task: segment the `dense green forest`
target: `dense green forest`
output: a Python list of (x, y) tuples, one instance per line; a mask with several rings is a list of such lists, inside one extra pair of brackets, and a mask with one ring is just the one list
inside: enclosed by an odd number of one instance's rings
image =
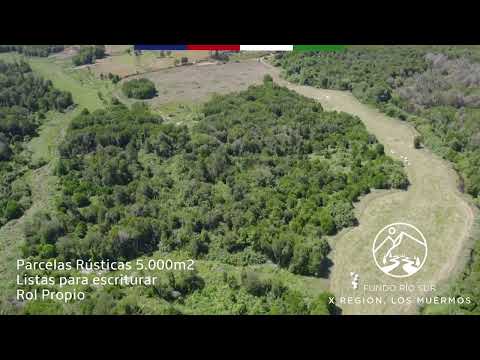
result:
[(147, 79), (143, 78), (141, 79), (134, 79), (123, 83), (122, 88), (123, 93), (129, 98), (138, 99), (150, 99), (156, 96), (157, 92), (156, 88), (154, 83)]
[(72, 98), (70, 93), (60, 91), (54, 88), (51, 82), (36, 76), (26, 62), (6, 63), (0, 61), (0, 193), (0, 226), (12, 219), (17, 218), (22, 215), (24, 210), (30, 206), (29, 191), (28, 185), (18, 179), (25, 171), (29, 161), (28, 157), (24, 152), (24, 142), (35, 135), (36, 131), (47, 111), (52, 110), (62, 111), (72, 104)]
[(285, 77), (298, 83), (332, 89), (349, 90), (362, 101), (374, 104), (389, 115), (412, 122), (422, 135), (424, 143), (445, 158), (454, 163), (462, 176), (465, 190), (480, 202), (480, 123), (477, 119), (480, 115), (480, 65), (475, 52), (465, 49), (440, 49), (424, 47), (379, 47), (375, 48), (354, 48), (338, 53), (305, 53), (277, 54), (275, 64), (283, 67)]
[(79, 53), (72, 58), (72, 61), (75, 66), (78, 66), (88, 64), (94, 64), (97, 59), (101, 59), (105, 57), (106, 51), (105, 45), (96, 45), (92, 46), (81, 46)]
[(15, 51), (28, 56), (33, 56), (46, 57), (53, 53), (57, 53), (64, 50), (64, 45), (0, 45), (0, 53), (7, 52)]
[[(55, 213), (38, 213), (25, 230), (24, 255), (40, 258), (129, 260), (156, 252), (173, 253), (180, 251), (194, 259), (234, 266), (252, 266), (270, 263), (295, 274), (323, 277), (328, 265), (327, 256), (330, 250), (326, 237), (357, 223), (353, 213), (353, 202), (372, 189), (407, 188), (408, 182), (401, 165), (386, 156), (382, 145), (368, 133), (359, 119), (343, 113), (324, 112), (319, 104), (273, 84), (267, 77), (262, 86), (250, 87), (247, 91), (214, 98), (204, 105), (201, 120), (191, 128), (170, 124), (140, 102), (129, 108), (115, 100), (108, 108), (91, 112), (85, 110), (73, 121), (59, 150), (61, 157), (55, 171), (60, 178), (61, 190)], [(170, 278), (163, 286), (170, 290), (161, 289), (149, 295), (136, 292), (135, 296), (159, 296), (169, 304), (164, 311), (173, 311), (176, 299), (171, 299), (171, 291), (182, 294), (183, 313), (209, 308), (208, 313), (228, 312), (223, 301), (239, 303), (249, 302), (238, 313), (326, 313), (334, 311), (326, 306), (326, 296), (306, 302), (303, 296), (273, 278), (265, 280), (246, 270), (232, 279), (229, 273), (204, 282), (191, 272), (187, 285)], [(115, 292), (129, 292), (124, 289), (103, 289), (101, 296), (113, 301)], [(94, 307), (98, 299), (88, 303)], [(101, 311), (90, 308), (87, 312)]]
[(471, 258), (464, 273), (462, 273), (459, 280), (453, 284), (450, 293), (455, 296), (470, 296), (474, 301), (470, 304), (454, 305), (449, 312), (451, 314), (473, 314), (480, 315), (480, 304), (478, 300), (480, 297), (480, 241), (477, 240), (473, 249)]
[[(461, 188), (474, 197), (476, 204), (480, 205), (480, 59), (479, 52), (468, 48), (450, 47), (424, 47), (381, 47), (351, 48), (339, 53), (296, 53), (276, 55), (274, 62), (277, 66), (281, 66), (285, 77), (295, 82), (324, 88), (350, 90), (360, 100), (374, 105), (389, 115), (412, 123), (421, 134), (423, 143), (443, 157), (454, 163), (462, 178)], [(480, 288), (480, 259), (478, 252), (480, 241), (477, 241), (471, 262), (459, 281), (452, 288), (452, 293), (459, 295), (477, 295)], [(458, 305), (453, 311), (457, 313), (473, 312), (478, 314), (480, 304), (474, 302), (472, 306)]]

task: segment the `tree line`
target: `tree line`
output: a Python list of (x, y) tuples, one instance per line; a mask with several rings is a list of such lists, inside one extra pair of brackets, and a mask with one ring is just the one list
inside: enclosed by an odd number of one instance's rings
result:
[(20, 179), (29, 163), (29, 159), (24, 150), (24, 143), (34, 136), (46, 113), (51, 110), (63, 111), (74, 103), (70, 93), (60, 91), (54, 88), (52, 83), (34, 74), (28, 63), (23, 61), (10, 63), (0, 61), (0, 207), (0, 226), (12, 219), (19, 218), (30, 205), (30, 188)]
[(124, 82), (122, 86), (122, 91), (128, 98), (139, 99), (139, 100), (150, 99), (157, 95), (157, 91), (154, 83), (150, 80), (145, 78), (135, 79), (128, 81)]
[(46, 57), (51, 54), (60, 52), (64, 50), (64, 45), (0, 45), (0, 53), (6, 52), (10, 52), (14, 51), (23, 54), (27, 56), (31, 56)]
[(104, 58), (106, 54), (106, 50), (105, 45), (96, 45), (90, 46), (81, 46), (79, 52), (72, 58), (73, 66), (77, 66), (89, 64), (94, 64), (96, 60)]

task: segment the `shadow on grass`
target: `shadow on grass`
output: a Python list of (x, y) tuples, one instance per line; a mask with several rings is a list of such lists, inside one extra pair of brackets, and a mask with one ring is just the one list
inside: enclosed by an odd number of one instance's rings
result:
[(332, 267), (334, 263), (333, 262), (330, 258), (327, 257), (322, 261), (319, 272), (318, 273), (318, 277), (325, 278), (329, 278), (329, 277), (331, 273), (331, 267)]

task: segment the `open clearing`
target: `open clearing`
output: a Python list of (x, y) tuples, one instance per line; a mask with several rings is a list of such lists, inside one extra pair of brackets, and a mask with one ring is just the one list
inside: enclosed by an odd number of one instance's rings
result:
[[(405, 314), (416, 313), (416, 305), (396, 305), (391, 303), (390, 298), (400, 296), (440, 296), (442, 289), (437, 288), (436, 293), (414, 292), (369, 293), (363, 291), (363, 284), (377, 285), (390, 284), (399, 286), (406, 283), (411, 284), (439, 285), (454, 275), (458, 264), (464, 262), (467, 251), (466, 246), (477, 211), (471, 207), (457, 188), (458, 176), (450, 164), (425, 149), (418, 150), (413, 148), (413, 138), (417, 133), (413, 127), (407, 123), (388, 117), (377, 110), (361, 103), (350, 93), (346, 92), (320, 89), (292, 84), (279, 77), (279, 70), (265, 63), (270, 70), (275, 81), (303, 95), (317, 100), (328, 110), (342, 111), (359, 117), (366, 126), (369, 132), (373, 133), (384, 146), (387, 154), (395, 159), (402, 160), (401, 156), (408, 158), (409, 166), (404, 167), (411, 183), (408, 191), (373, 193), (364, 197), (357, 206), (358, 226), (340, 234), (335, 239), (332, 257), (334, 264), (331, 274), (331, 291), (337, 296), (337, 303), (342, 309), (344, 314)], [(397, 222), (406, 222), (419, 228), (425, 236), (428, 244), (428, 257), (422, 269), (412, 277), (401, 279), (393, 278), (384, 274), (376, 267), (371, 253), (373, 241), (376, 235), (384, 226)], [(338, 303), (339, 297), (362, 297), (366, 296), (383, 296), (386, 303), (370, 305), (366, 304), (344, 305)], [(352, 289), (350, 271), (360, 274), (360, 285), (358, 290)]]
[[(55, 195), (57, 190), (57, 177), (51, 174), (57, 157), (57, 148), (62, 140), (71, 121), (85, 107), (94, 110), (101, 107), (102, 103), (97, 96), (98, 87), (105, 85), (99, 83), (91, 84), (78, 76), (69, 69), (64, 67), (53, 58), (25, 58), (34, 70), (46, 78), (51, 80), (57, 89), (71, 91), (78, 108), (66, 113), (49, 112), (46, 119), (39, 129), (39, 136), (34, 138), (27, 144), (27, 148), (31, 151), (33, 160), (42, 159), (48, 161), (46, 165), (35, 170), (28, 170), (24, 176), (26, 182), (30, 184), (32, 193), (32, 205), (21, 218), (9, 222), (0, 229), (0, 313), (11, 311), (9, 307), (10, 301), (15, 295), (16, 259), (21, 258), (20, 245), (24, 240), (23, 230), (25, 225), (38, 210), (54, 210)], [(1, 54), (0, 59), (8, 61), (18, 60), (21, 56), (16, 54), (7, 53)]]
[(230, 62), (225, 64), (200, 66), (198, 65), (184, 66), (145, 74), (138, 77), (147, 78), (154, 82), (158, 91), (158, 96), (153, 99), (148, 101), (153, 107), (174, 102), (196, 103), (208, 100), (211, 95), (215, 93), (220, 94), (225, 94), (236, 91), (245, 90), (251, 85), (261, 83), (264, 75), (268, 74), (268, 69), (256, 60), (249, 60), (242, 62)]
[(126, 51), (132, 46), (119, 45), (115, 46), (110, 45), (106, 47), (107, 55), (104, 59), (98, 59), (95, 64), (85, 65), (75, 68), (80, 70), (91, 69), (98, 78), (102, 74), (107, 75), (110, 73), (117, 75), (123, 78), (174, 67), (175, 60), (179, 60), (183, 57), (187, 57), (189, 62), (195, 63), (209, 59), (210, 51), (172, 51), (169, 56), (160, 57), (160, 52), (154, 51), (144, 51), (135, 56), (132, 50), (131, 54)]

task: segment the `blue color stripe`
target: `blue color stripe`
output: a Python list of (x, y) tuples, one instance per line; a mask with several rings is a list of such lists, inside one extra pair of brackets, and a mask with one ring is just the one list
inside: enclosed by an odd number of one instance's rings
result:
[(167, 50), (174, 51), (187, 50), (187, 45), (155, 45), (149, 44), (151, 45), (146, 44), (148, 45), (136, 45), (134, 46), (134, 50), (142, 51), (155, 50)]

